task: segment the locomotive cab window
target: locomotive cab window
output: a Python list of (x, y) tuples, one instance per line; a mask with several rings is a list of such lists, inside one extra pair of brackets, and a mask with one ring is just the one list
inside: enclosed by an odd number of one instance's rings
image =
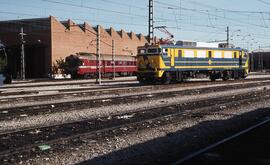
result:
[(156, 48), (149, 48), (151, 49), (147, 49), (147, 53), (151, 54), (155, 54), (158, 53), (158, 49)]
[(212, 51), (208, 51), (208, 57), (211, 58), (212, 58)]

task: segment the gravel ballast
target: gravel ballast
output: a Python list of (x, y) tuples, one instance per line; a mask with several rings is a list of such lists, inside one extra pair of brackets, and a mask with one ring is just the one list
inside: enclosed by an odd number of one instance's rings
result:
[[(83, 164), (164, 164), (179, 159), (194, 150), (198, 149), (202, 146), (208, 145), (228, 136), (234, 132), (247, 127), (251, 124), (260, 120), (267, 116), (270, 116), (270, 110), (258, 110), (261, 108), (269, 108), (270, 106), (269, 100), (268, 100), (239, 108), (225, 109), (227, 110), (220, 114), (207, 114), (194, 120), (187, 119), (180, 122), (171, 124), (156, 128), (142, 130), (129, 134), (107, 138), (102, 141), (95, 141), (87, 138), (83, 140), (85, 143), (75, 148), (63, 148), (63, 152), (59, 153), (50, 153), (27, 161), (27, 163), (34, 164), (42, 163), (43, 164), (71, 164), (83, 162)], [(177, 154), (180, 157), (176, 157)]]
[[(180, 103), (189, 102), (200, 99), (205, 99), (218, 97), (222, 97), (231, 95), (238, 94), (267, 89), (270, 89), (270, 86), (266, 86), (264, 87), (258, 87), (245, 89), (233, 90), (222, 92), (211, 93), (193, 96), (177, 97), (163, 99), (153, 98), (153, 100), (144, 101), (137, 103), (133, 103), (135, 104), (130, 103), (118, 105), (108, 106), (96, 108), (77, 110), (67, 112), (63, 112), (53, 113), (44, 115), (30, 116), (32, 117), (23, 116), (17, 119), (9, 120), (0, 122), (0, 133), (2, 132), (16, 130), (25, 129), (25, 128), (41, 126), (46, 126), (60, 124), (76, 121), (88, 119), (114, 115), (119, 114), (119, 115), (123, 113), (136, 111), (141, 109), (142, 110), (148, 108), (164, 105), (176, 104)], [(149, 93), (149, 97), (152, 95)]]
[[(196, 89), (213, 87), (218, 86), (224, 86), (224, 84), (220, 84), (193, 86), (192, 85), (181, 88), (172, 88), (157, 90), (148, 90), (143, 92), (102, 94), (98, 96), (82, 97), (76, 97), (76, 95), (64, 98), (39, 102), (11, 102), (0, 107), (5, 108), (17, 107), (27, 105), (49, 104), (52, 108), (50, 113), (30, 116), (26, 114), (21, 114), (14, 118), (0, 121), (0, 134), (5, 134), (25, 129), (28, 134), (30, 128), (37, 128), (64, 124), (93, 119), (101, 120), (105, 118), (111, 119), (123, 117), (123, 114), (139, 111), (145, 115), (144, 110), (154, 108), (161, 107), (166, 111), (165, 107), (169, 105), (177, 105), (181, 104), (186, 105), (187, 101), (193, 103), (199, 100), (210, 100), (206, 104), (208, 107), (193, 106), (198, 109), (189, 109), (178, 118), (174, 119), (169, 117), (165, 117), (166, 122), (158, 124), (149, 120), (143, 123), (143, 127), (136, 127), (136, 125), (119, 128), (121, 133), (106, 133), (95, 136), (89, 131), (84, 135), (65, 137), (57, 139), (57, 144), (49, 143), (47, 139), (41, 142), (34, 141), (33, 143), (39, 144), (50, 145), (49, 148), (43, 151), (37, 147), (38, 152), (33, 152), (33, 157), (25, 158), (19, 154), (15, 154), (16, 158), (12, 164), (109, 164), (166, 164), (174, 162), (195, 151), (229, 136), (262, 120), (270, 115), (270, 101), (269, 97), (258, 97), (252, 101), (241, 104), (246, 97), (248, 92), (251, 97), (258, 93), (265, 93), (261, 96), (269, 96), (268, 91), (270, 88), (270, 84), (263, 85), (240, 89), (230, 89), (230, 85), (241, 84), (242, 82), (226, 85), (226, 91), (205, 92), (193, 94), (183, 95), (176, 95), (169, 97), (162, 98), (152, 94), (174, 91), (181, 91), (189, 89)], [(108, 106), (101, 104), (95, 108), (73, 109), (69, 111), (62, 111), (53, 112), (54, 104), (61, 102), (69, 102), (84, 99), (104, 99), (104, 103), (110, 97), (122, 97), (137, 95), (140, 94), (148, 94), (145, 100), (137, 102), (127, 102), (124, 104), (115, 104)], [(225, 97), (229, 97), (229, 100), (235, 100), (236, 95), (242, 102), (238, 104), (234, 102), (226, 103), (220, 105), (213, 101), (214, 98), (222, 98), (221, 102), (223, 102)], [(0, 164), (8, 164), (8, 160), (4, 161), (1, 158)], [(10, 144), (15, 144), (14, 139), (6, 137), (12, 140)], [(44, 138), (43, 134), (39, 134), (38, 130), (35, 132)], [(17, 138), (21, 141), (22, 133)], [(133, 121), (126, 117), (125, 121)], [(47, 133), (52, 134), (50, 131), (42, 131)], [(20, 159), (23, 160), (20, 162), (14, 162)], [(270, 82), (265, 80), (257, 82)], [(243, 84), (253, 83), (255, 82), (246, 82)], [(16, 145), (15, 150), (18, 150), (18, 145)], [(11, 149), (9, 144), (7, 150)], [(91, 122), (96, 125), (98, 122)], [(34, 139), (38, 136), (33, 135)], [(88, 130), (82, 127), (82, 130)], [(215, 104), (209, 105), (210, 102)], [(160, 122), (159, 118), (156, 122)], [(25, 141), (21, 144), (26, 144)]]

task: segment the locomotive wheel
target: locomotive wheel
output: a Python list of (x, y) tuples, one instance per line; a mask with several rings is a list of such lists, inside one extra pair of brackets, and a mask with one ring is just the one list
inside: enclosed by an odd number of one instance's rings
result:
[(82, 76), (86, 79), (94, 78), (93, 77), (90, 73), (89, 73), (87, 73)]
[(12, 76), (10, 75), (6, 75), (6, 77), (4, 81), (2, 82), (5, 84), (11, 84), (12, 82)]
[(229, 74), (225, 74), (222, 76), (222, 80), (225, 81), (229, 80), (230, 77)]
[(164, 77), (163, 78), (163, 84), (170, 84), (171, 82), (172, 77), (171, 76), (169, 72), (166, 72)]
[(229, 76), (227, 75), (225, 76), (224, 77), (223, 75), (222, 80), (225, 81), (229, 80)]
[(77, 74), (75, 73), (71, 73), (71, 78), (74, 79), (78, 79), (79, 78)]
[(139, 82), (139, 83), (143, 85), (143, 84), (147, 84), (147, 82), (145, 78), (141, 77), (137, 77), (137, 79)]
[(235, 80), (241, 79), (239, 78), (242, 76), (240, 76), (238, 71), (234, 71), (234, 75), (233, 76)]
[(210, 79), (213, 83), (213, 81), (216, 81), (216, 76), (213, 74), (210, 75)]
[(244, 79), (248, 76), (245, 74), (244, 74), (240, 77), (243, 79)]

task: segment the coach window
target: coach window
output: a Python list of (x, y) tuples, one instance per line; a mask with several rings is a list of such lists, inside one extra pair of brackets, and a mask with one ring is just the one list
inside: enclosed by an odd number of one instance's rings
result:
[(237, 54), (238, 53), (234, 52), (234, 58), (237, 58)]
[(208, 51), (208, 57), (211, 58), (212, 58), (212, 51)]
[(178, 50), (178, 57), (181, 58), (182, 56), (182, 50)]

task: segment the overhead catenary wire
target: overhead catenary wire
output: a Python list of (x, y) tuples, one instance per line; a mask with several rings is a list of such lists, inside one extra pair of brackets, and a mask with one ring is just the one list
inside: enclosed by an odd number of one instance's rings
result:
[[(174, 0), (180, 3), (175, 3), (171, 7), (172, 4), (162, 1), (160, 5), (159, 0), (155, 0), (156, 5), (155, 6), (156, 17), (154, 18), (154, 22), (161, 25), (166, 24), (166, 26), (171, 27), (176, 26), (174, 29), (180, 32), (183, 31), (189, 31), (191, 35), (196, 33), (197, 34), (206, 36), (210, 36), (211, 32), (215, 32), (216, 35), (222, 35), (226, 26), (235, 27), (253, 27), (253, 29), (262, 29), (266, 30), (269, 29), (267, 16), (270, 12), (261, 10), (257, 11), (251, 10), (236, 10), (226, 9), (209, 5), (204, 2), (200, 2), (193, 0)], [(38, 0), (50, 4), (55, 4), (53, 10), (66, 10), (64, 6), (71, 6), (68, 8), (72, 11), (79, 10), (83, 12), (89, 11), (94, 13), (99, 11), (103, 14), (110, 13), (109, 17), (113, 15), (122, 15), (121, 19), (129, 19), (129, 21), (124, 21), (104, 19), (103, 20), (89, 17), (82, 18), (81, 15), (70, 19), (80, 22), (83, 21), (87, 21), (97, 23), (120, 25), (128, 26), (135, 29), (143, 29), (143, 27), (147, 26), (146, 22), (147, 15), (136, 11), (147, 11), (147, 5), (144, 6), (136, 5), (140, 3), (132, 3), (128, 4), (123, 1), (101, 0), (101, 8), (96, 5), (90, 5), (85, 1), (76, 2), (72, 0), (65, 1), (61, 0)], [(258, 36), (258, 38), (265, 39), (268, 33), (263, 34), (263, 30), (253, 30), (254, 36)], [(47, 14), (38, 14), (27, 12), (25, 17), (43, 17)], [(20, 17), (22, 12), (15, 11), (11, 14)], [(107, 8), (108, 5), (119, 7), (120, 10), (116, 10), (111, 8)], [(56, 18), (63, 19), (69, 19), (64, 16), (56, 15)], [(250, 33), (247, 28), (240, 33)], [(41, 10), (44, 10), (45, 5), (41, 6)], [(205, 23), (201, 20), (208, 21), (208, 24), (203, 24)], [(195, 3), (195, 7), (192, 6), (190, 5)], [(172, 11), (164, 11), (164, 9), (170, 10)], [(32, 4), (36, 6), (38, 4)], [(162, 10), (164, 12), (158, 12)], [(238, 17), (235, 17), (236, 13)], [(126, 5), (127, 9), (124, 8)], [(110, 21), (103, 21), (108, 20)]]
[[(146, 24), (139, 24), (124, 22), (117, 22), (109, 21), (105, 21), (90, 19), (76, 18), (72, 18), (72, 20), (79, 21), (86, 21), (93, 22), (108, 23), (122, 25), (126, 25), (141, 26), (146, 26)], [(22, 15), (36, 17), (40, 17), (38, 18), (43, 17), (44, 19), (44, 15), (32, 14), (26, 13), (16, 12), (0, 11), (0, 13), (6, 14), (17, 15)], [(60, 19), (67, 20), (71, 18), (66, 17), (61, 17), (57, 16), (55, 17)]]
[[(242, 21), (243, 20), (238, 20), (231, 18), (227, 17), (214, 14), (208, 13), (210, 12), (202, 11), (196, 9), (181, 7), (182, 10), (186, 10), (199, 13), (209, 16), (207, 15), (210, 15), (223, 19), (231, 21), (245, 24), (254, 26), (262, 28), (270, 28), (268, 27), (267, 27), (260, 25), (248, 22)], [(161, 4), (172, 7), (174, 7), (174, 9), (178, 9), (180, 7), (176, 7), (172, 4), (162, 2), (158, 1), (155, 2)]]
[(257, 0), (260, 2), (265, 4), (270, 5), (270, 2), (268, 2), (264, 0)]

